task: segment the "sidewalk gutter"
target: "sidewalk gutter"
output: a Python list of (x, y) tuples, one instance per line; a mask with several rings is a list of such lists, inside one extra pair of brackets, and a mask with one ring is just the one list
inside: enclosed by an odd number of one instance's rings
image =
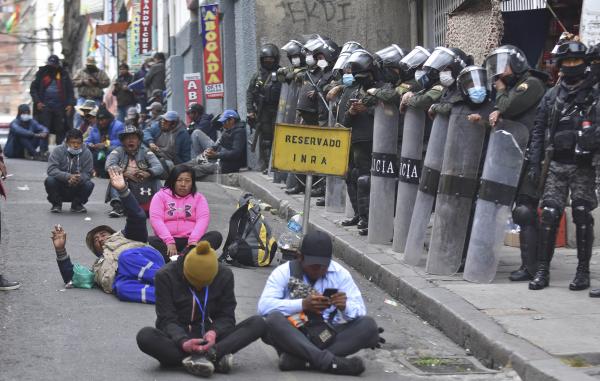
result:
[[(416, 313), (427, 322), (440, 330), (458, 344), (468, 350), (488, 367), (495, 368), (511, 366), (524, 381), (588, 381), (597, 380), (582, 371), (568, 366), (552, 355), (523, 339), (508, 333), (490, 317), (456, 294), (430, 281), (410, 266), (403, 263), (394, 255), (389, 245), (377, 245), (367, 244), (365, 239), (343, 229), (325, 217), (324, 209), (316, 207), (311, 208), (309, 228), (322, 231), (330, 235), (333, 241), (334, 255), (359, 272)], [(245, 172), (240, 174), (238, 179), (240, 188), (251, 193), (277, 210), (280, 217), (287, 219), (301, 211), (303, 206), (301, 199), (287, 196), (279, 184), (273, 184), (271, 179), (257, 172)]]

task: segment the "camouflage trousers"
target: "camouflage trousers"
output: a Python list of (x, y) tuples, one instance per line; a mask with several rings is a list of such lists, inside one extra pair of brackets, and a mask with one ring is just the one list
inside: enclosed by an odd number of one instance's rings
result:
[(587, 205), (592, 209), (596, 208), (598, 204), (595, 189), (595, 171), (593, 167), (589, 166), (579, 166), (575, 164), (564, 164), (551, 161), (544, 189), (542, 201), (542, 206), (546, 206), (555, 208), (561, 211), (565, 208), (569, 191), (572, 203), (577, 204), (583, 203)]

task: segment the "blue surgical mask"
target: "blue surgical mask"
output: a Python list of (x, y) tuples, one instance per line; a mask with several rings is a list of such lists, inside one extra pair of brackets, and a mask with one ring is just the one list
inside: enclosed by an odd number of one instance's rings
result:
[(354, 77), (352, 74), (346, 73), (348, 74), (344, 74), (342, 78), (342, 83), (343, 85), (349, 87), (350, 85), (351, 87), (354, 82)]
[(77, 155), (81, 154), (83, 149), (82, 148), (76, 149), (69, 147), (67, 147), (67, 150), (69, 154), (73, 155)]
[(473, 87), (468, 89), (468, 91), (469, 97), (472, 102), (476, 104), (480, 104), (484, 102), (486, 98), (487, 94), (485, 87), (479, 87), (481, 86), (477, 87)]
[(31, 121), (32, 119), (32, 115), (28, 114), (21, 114), (20, 117), (21, 121), (26, 122)]

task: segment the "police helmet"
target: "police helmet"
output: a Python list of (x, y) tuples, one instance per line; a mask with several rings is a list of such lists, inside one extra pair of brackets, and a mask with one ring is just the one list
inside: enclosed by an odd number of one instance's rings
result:
[(275, 60), (275, 64), (278, 64), (280, 59), (280, 55), (279, 50), (276, 45), (275, 45), (271, 43), (267, 43), (262, 46), (260, 52), (259, 57), (262, 61), (263, 58), (271, 57)]
[(587, 50), (586, 52), (586, 56), (589, 63), (590, 62), (600, 60), (600, 43), (598, 43), (598, 44), (590, 46)]
[(480, 66), (472, 65), (468, 66), (462, 70), (457, 78), (457, 85), (459, 89), (463, 96), (468, 97), (469, 94), (468, 89), (475, 87), (482, 87), (487, 89), (487, 76), (486, 69)]
[(350, 56), (355, 50), (360, 49), (364, 49), (360, 43), (353, 41), (349, 41), (344, 44), (338, 57), (333, 67), (332, 74), (337, 78), (341, 77), (342, 72)]
[(525, 54), (522, 50), (515, 46), (511, 45), (503, 45), (493, 50), (485, 59), (485, 65), (488, 76), (488, 80), (490, 83), (498, 79), (499, 76), (503, 74), (508, 66), (517, 77), (528, 71), (530, 67)]
[(586, 45), (578, 41), (568, 41), (560, 45), (559, 45), (554, 56), (559, 66), (563, 60), (568, 59), (582, 59), (587, 62), (588, 58), (586, 52), (587, 54), (587, 49)]
[(364, 49), (357, 49), (351, 54), (346, 63), (345, 68), (350, 70), (353, 75), (366, 72), (373, 71), (374, 67), (374, 59), (373, 55)]
[(431, 54), (429, 50), (424, 48), (420, 46), (417, 46), (400, 60), (400, 67), (404, 72), (409, 73), (415, 70), (421, 66), (428, 59)]
[(400, 60), (406, 55), (405, 50), (401, 48), (395, 44), (391, 45), (374, 53), (375, 59), (378, 65), (383, 68), (389, 67), (390, 68), (396, 68), (400, 69)]

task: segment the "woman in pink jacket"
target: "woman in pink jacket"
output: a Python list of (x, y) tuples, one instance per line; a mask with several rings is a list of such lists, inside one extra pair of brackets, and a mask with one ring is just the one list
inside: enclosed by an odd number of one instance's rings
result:
[(185, 165), (177, 165), (170, 173), (162, 189), (153, 196), (150, 206), (150, 222), (156, 235), (148, 239), (150, 244), (163, 254), (166, 259), (178, 254), (186, 252), (200, 241), (207, 240), (215, 250), (219, 248), (222, 241), (222, 234), (216, 231), (206, 232), (211, 218), (207, 201), (201, 193), (197, 192), (195, 174), (192, 168)]

